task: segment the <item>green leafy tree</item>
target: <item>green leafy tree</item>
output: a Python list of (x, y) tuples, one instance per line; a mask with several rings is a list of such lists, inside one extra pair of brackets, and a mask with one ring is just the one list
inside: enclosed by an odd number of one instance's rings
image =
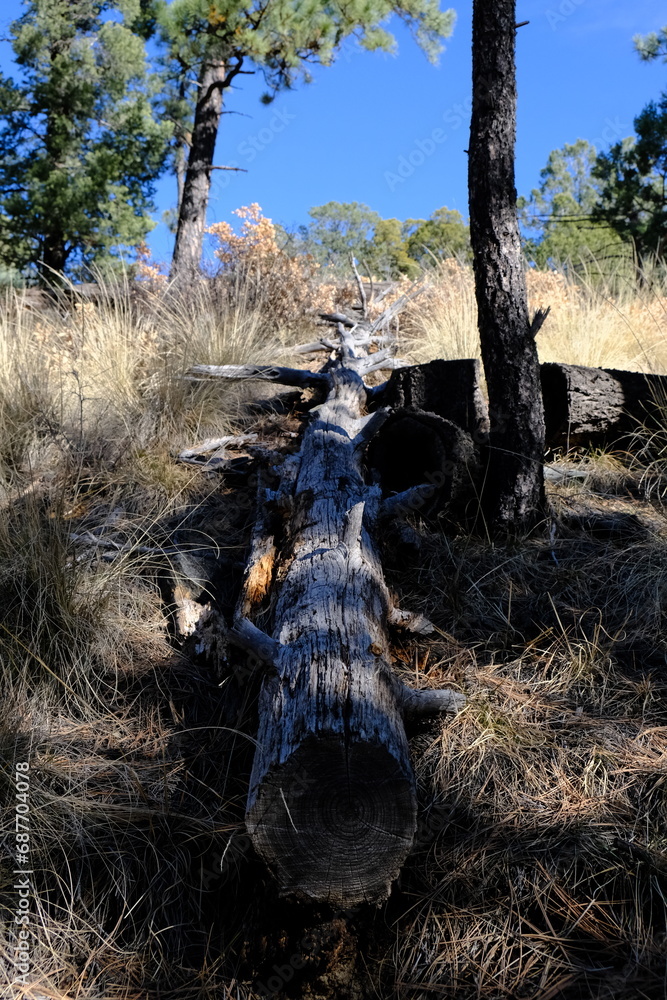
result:
[(402, 233), (403, 227), (399, 219), (384, 219), (366, 205), (358, 202), (342, 203), (332, 201), (309, 210), (311, 221), (307, 226), (301, 227), (291, 246), (297, 251), (309, 253), (321, 264), (344, 274), (350, 274), (350, 257), (355, 258), (361, 270), (386, 279), (395, 279), (402, 276), (415, 277), (419, 272), (419, 267), (408, 255)]
[[(644, 260), (652, 254), (664, 256), (667, 243), (667, 93), (663, 93), (658, 102), (651, 101), (634, 121), (636, 136), (615, 144), (608, 152), (599, 156), (594, 172), (601, 185), (600, 199), (594, 210), (594, 217), (606, 221), (622, 239), (632, 241), (635, 247), (641, 278)], [(638, 53), (645, 62), (661, 58), (667, 62), (667, 25), (658, 31), (644, 36), (636, 35), (633, 40)]]
[(366, 205), (358, 202), (344, 203), (332, 201), (309, 209), (310, 223), (301, 229), (301, 237), (304, 249), (311, 253), (323, 265), (346, 271), (348, 270), (350, 254), (363, 264), (368, 264), (374, 256), (373, 239), (376, 227), (382, 220), (380, 215)]
[(408, 219), (404, 225), (405, 243), (408, 255), (417, 262), (427, 263), (429, 259), (451, 257), (468, 257), (470, 253), (469, 229), (458, 211), (442, 207), (434, 212), (428, 220), (418, 219)]
[(293, 87), (299, 80), (309, 80), (308, 66), (312, 64), (332, 65), (344, 41), (352, 35), (365, 50), (394, 50), (396, 40), (382, 24), (395, 12), (410, 27), (416, 39), (429, 58), (435, 60), (453, 26), (454, 12), (440, 10), (438, 0), (351, 0), (342, 5), (326, 0), (201, 0), (176, 0), (162, 5), (160, 16), (162, 37), (168, 46), (175, 90), (179, 76), (197, 79), (187, 169), (182, 188), (172, 274), (190, 274), (199, 267), (216, 141), (223, 108), (223, 95), (239, 74), (261, 70), (269, 87), (264, 99), (269, 102), (281, 89)]
[(606, 223), (591, 217), (600, 196), (600, 184), (594, 174), (597, 157), (595, 146), (579, 138), (574, 144), (565, 144), (562, 148), (551, 152), (545, 167), (541, 172), (541, 185), (531, 192), (530, 198), (520, 198), (518, 204), (522, 226), (533, 235), (526, 242), (526, 254), (542, 267), (552, 260), (559, 263), (614, 256), (621, 240)]
[(4, 268), (39, 274), (42, 280), (53, 280), (53, 271), (79, 275), (88, 264), (109, 265), (124, 247), (136, 247), (153, 225), (151, 218), (153, 185), (164, 164), (171, 125), (157, 121), (150, 102), (156, 83), (147, 71), (143, 30), (147, 30), (147, 4), (136, 0), (97, 3), (92, 0), (30, 0), (22, 17), (10, 24), (18, 79), (0, 78), (0, 251)]
[(375, 226), (368, 266), (377, 275), (387, 279), (396, 279), (404, 276), (412, 279), (417, 277), (420, 272), (419, 265), (409, 255), (405, 240), (403, 238), (403, 224), (397, 219), (381, 219)]
[(640, 268), (650, 255), (664, 255), (667, 245), (667, 92), (658, 103), (651, 101), (634, 121), (636, 136), (613, 145), (609, 151), (598, 157), (594, 172), (601, 185), (599, 201), (593, 211), (593, 217), (605, 222), (624, 240), (631, 240), (635, 247)]

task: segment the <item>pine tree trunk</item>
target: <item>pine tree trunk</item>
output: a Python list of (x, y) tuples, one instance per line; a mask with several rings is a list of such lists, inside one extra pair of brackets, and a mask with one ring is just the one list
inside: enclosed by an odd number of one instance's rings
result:
[(489, 460), (484, 505), (491, 523), (500, 530), (523, 530), (540, 517), (544, 499), (543, 476), (544, 422), (537, 351), (528, 313), (525, 274), (517, 219), (514, 161), (516, 130), (515, 28), (515, 0), (473, 0), (473, 105), (469, 154), (469, 191), (471, 236), (482, 356), (488, 388), (490, 417)]
[(40, 269), (40, 274), (42, 282), (47, 285), (52, 285), (57, 275), (62, 275), (65, 269), (69, 255), (66, 246), (65, 239), (57, 233), (50, 236), (46, 236), (42, 242)]
[(196, 107), (187, 171), (179, 207), (178, 224), (171, 271), (171, 277), (187, 277), (197, 273), (200, 265), (203, 239), (210, 188), (210, 181), (217, 136), (222, 109), (222, 94), (225, 84), (227, 67), (225, 61), (209, 59), (202, 66), (199, 78), (199, 94)]

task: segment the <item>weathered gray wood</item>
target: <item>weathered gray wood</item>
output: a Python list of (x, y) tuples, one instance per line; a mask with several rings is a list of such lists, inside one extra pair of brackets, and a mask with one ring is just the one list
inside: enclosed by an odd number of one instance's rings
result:
[(275, 667), (278, 661), (280, 653), (280, 648), (278, 643), (259, 629), (246, 618), (237, 619), (229, 634), (229, 639), (242, 648), (258, 657), (264, 664)]
[(461, 706), (461, 697), (451, 692), (411, 692), (393, 675), (388, 628), (394, 624), (426, 633), (431, 626), (423, 617), (396, 610), (384, 580), (376, 535), (382, 501), (381, 487), (370, 482), (365, 467), (367, 445), (389, 417), (388, 409), (368, 413), (368, 390), (362, 378), (369, 358), (361, 341), (369, 336), (369, 326), (358, 330), (358, 341), (348, 326), (339, 324), (339, 359), (327, 364), (327, 399), (311, 410), (298, 452), (282, 463), (278, 490), (264, 493), (234, 627), (228, 637), (261, 658), (266, 668), (258, 706), (259, 726), (245, 821), (257, 850), (275, 874), (283, 892), (340, 906), (384, 900), (410, 849), (416, 828), (416, 790), (404, 726), (404, 716), (453, 712)]
[(241, 447), (257, 440), (258, 435), (254, 433), (241, 435), (231, 435), (207, 439), (199, 444), (181, 451), (178, 456), (178, 460), (186, 464), (192, 464), (200, 466), (206, 466), (224, 463), (227, 458), (227, 447)]
[(276, 572), (283, 577), (276, 604), (274, 638), (280, 645), (275, 675), (266, 681), (260, 696), (258, 744), (248, 801), (247, 826), (258, 849), (278, 875), (283, 889), (343, 906), (384, 898), (409, 849), (416, 826), (416, 799), (395, 679), (391, 670), (386, 624), (391, 605), (372, 535), (381, 491), (365, 484), (358, 440), (364, 433), (365, 390), (361, 378), (352, 369), (337, 372), (335, 388), (304, 435), (294, 493), (294, 514), (289, 527), (290, 539)]
[(404, 611), (395, 607), (391, 609), (388, 617), (388, 621), (390, 625), (418, 634), (430, 634), (434, 631), (435, 627), (426, 617), (416, 613)]
[(414, 718), (432, 715), (441, 712), (455, 714), (465, 706), (465, 697), (461, 694), (448, 689), (432, 690), (428, 689), (416, 690), (404, 687), (402, 693), (401, 705), (407, 717)]
[(658, 427), (667, 399), (667, 376), (554, 363), (541, 365), (541, 379), (545, 413), (547, 444), (552, 447), (567, 447), (577, 445), (599, 446), (626, 441), (644, 425), (653, 428)]
[(320, 372), (312, 372), (280, 366), (254, 365), (227, 365), (223, 366), (207, 365), (194, 365), (188, 372), (185, 377), (195, 379), (200, 376), (238, 381), (250, 379), (275, 382), (285, 385), (296, 386), (300, 388), (330, 388), (331, 382), (328, 374)]

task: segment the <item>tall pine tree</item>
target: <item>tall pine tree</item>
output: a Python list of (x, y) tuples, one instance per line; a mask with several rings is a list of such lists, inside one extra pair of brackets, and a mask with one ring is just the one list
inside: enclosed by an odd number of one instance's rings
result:
[[(593, 213), (595, 218), (605, 221), (622, 239), (633, 241), (638, 265), (638, 279), (643, 282), (645, 275), (645, 263), (653, 257), (664, 259), (667, 254), (667, 92), (663, 92), (658, 102), (651, 101), (634, 120), (636, 139), (630, 138), (613, 145), (609, 151), (598, 157), (594, 173), (601, 183), (601, 195)], [(634, 37), (635, 48), (644, 62), (661, 58), (667, 62), (667, 25), (658, 31), (643, 37), (639, 35)]]
[(163, 35), (172, 57), (173, 93), (179, 94), (177, 79), (197, 80), (193, 87), (195, 111), (190, 135), (187, 171), (183, 182), (172, 270), (173, 275), (190, 275), (199, 268), (215, 147), (223, 105), (223, 92), (228, 89), (239, 74), (261, 69), (269, 87), (267, 101), (281, 89), (293, 86), (299, 78), (308, 79), (307, 67), (311, 62), (330, 66), (346, 37), (355, 36), (362, 48), (392, 50), (396, 40), (381, 24), (395, 12), (410, 26), (419, 44), (432, 60), (441, 49), (442, 39), (451, 33), (454, 19), (453, 11), (440, 11), (438, 0), (350, 0), (344, 4), (327, 0), (174, 0), (162, 8), (160, 18)]
[(609, 151), (599, 156), (594, 173), (601, 183), (600, 199), (594, 209), (593, 217), (605, 222), (623, 239), (633, 241), (638, 263), (638, 277), (642, 278), (644, 265), (654, 256), (664, 258), (667, 251), (667, 92), (658, 103), (651, 101), (634, 121), (636, 136), (613, 145)]
[(11, 24), (10, 31), (17, 69), (16, 79), (0, 78), (0, 253), (4, 266), (48, 282), (58, 273), (81, 275), (91, 263), (104, 267), (117, 260), (122, 248), (137, 245), (151, 228), (153, 184), (164, 165), (172, 124), (157, 120), (151, 103), (156, 81), (147, 70), (144, 35), (150, 28), (150, 4), (143, 0), (30, 0), (22, 17)]

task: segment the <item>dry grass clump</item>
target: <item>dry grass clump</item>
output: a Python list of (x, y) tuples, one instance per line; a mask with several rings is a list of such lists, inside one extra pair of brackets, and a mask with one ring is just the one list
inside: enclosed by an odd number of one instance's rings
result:
[(479, 338), (477, 327), (477, 314), (472, 267), (454, 258), (446, 258), (431, 269), (429, 285), (408, 307), (401, 318), (401, 330), (411, 358), (418, 362), (439, 358), (450, 360), (461, 358), (476, 358), (480, 357)]
[(613, 277), (604, 279), (596, 275), (572, 276), (562, 272), (545, 272), (528, 271), (529, 298), (532, 308), (548, 304), (553, 309), (538, 338), (540, 360), (640, 371), (667, 372), (667, 298), (658, 274), (653, 284), (641, 289), (633, 282), (616, 283)]
[[(663, 274), (656, 268), (644, 287), (624, 279), (620, 272), (607, 275), (566, 270), (540, 271), (528, 268), (527, 277), (530, 310), (551, 306), (551, 313), (538, 336), (539, 360), (642, 371), (667, 372), (667, 301)], [(446, 259), (432, 268), (430, 289), (411, 305), (402, 329), (411, 355), (420, 361), (442, 358), (448, 359), (480, 357), (472, 266), (452, 259)]]
[(7, 480), (29, 474), (33, 477), (59, 465), (103, 461), (109, 466), (118, 466), (142, 449), (176, 445), (231, 419), (238, 409), (236, 391), (183, 381), (182, 374), (196, 359), (222, 363), (240, 360), (249, 349), (263, 359), (266, 351), (266, 330), (256, 312), (245, 309), (242, 302), (226, 312), (205, 287), (146, 307), (136, 300), (129, 282), (107, 291), (107, 296), (97, 305), (76, 303), (35, 315), (25, 307), (20, 293), (12, 293), (0, 318), (0, 415), (3, 450), (0, 478)]
[[(210, 730), (235, 731), (236, 714), (225, 716), (216, 700), (218, 678), (199, 674), (170, 641), (164, 597), (172, 574), (170, 546), (177, 534), (214, 564), (233, 567), (241, 552), (251, 500), (222, 503), (219, 485), (175, 461), (177, 451), (203, 437), (220, 435), (237, 423), (241, 389), (183, 380), (189, 364), (273, 360), (282, 333), (270, 314), (252, 306), (239, 276), (223, 288), (204, 283), (185, 292), (137, 290), (130, 281), (104, 289), (95, 304), (62, 294), (48, 311), (32, 311), (28, 294), (9, 294), (0, 320), (0, 696), (4, 708), (0, 731), (3, 860), (0, 864), (0, 996), (143, 996), (144, 978), (155, 981), (163, 964), (175, 982), (176, 955), (187, 949), (194, 903), (182, 900), (182, 886), (192, 881), (191, 867), (213, 838), (240, 822), (234, 789), (228, 814), (225, 771), (218, 785), (198, 763)], [(13, 987), (14, 827), (12, 767), (15, 760), (31, 761), (31, 856), (34, 896), (31, 988)], [(196, 878), (191, 900), (201, 901), (201, 878)]]

